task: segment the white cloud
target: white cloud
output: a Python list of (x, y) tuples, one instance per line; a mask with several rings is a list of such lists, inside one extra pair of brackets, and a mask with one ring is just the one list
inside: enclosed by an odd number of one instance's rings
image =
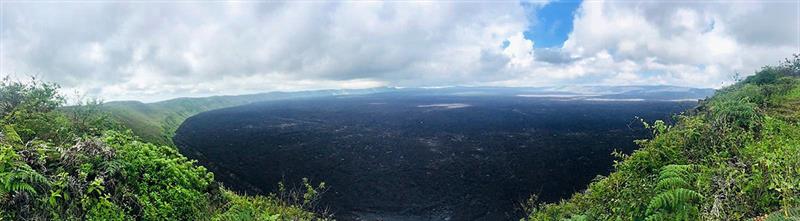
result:
[(3, 4), (2, 73), (35, 74), (45, 79), (58, 82), (69, 89), (79, 89), (92, 95), (115, 99), (161, 99), (178, 96), (326, 88), (331, 87), (368, 87), (384, 85), (428, 85), (469, 83), (503, 76), (488, 74), (498, 72), (506, 62), (501, 47), (504, 40), (525, 30), (528, 25), (523, 9), (516, 3), (410, 3), (374, 2), (352, 3), (294, 2), (280, 3), (225, 2), (203, 3), (45, 3), (12, 2)]
[(3, 74), (34, 74), (67, 87), (107, 99), (137, 99), (150, 101), (175, 97), (249, 93), (266, 91), (387, 86), (485, 85), (530, 86), (561, 84), (672, 84), (703, 87), (717, 87), (735, 71), (747, 74), (766, 64), (771, 64), (800, 50), (800, 36), (798, 32), (798, 2), (676, 3), (672, 2), (584, 1), (574, 19), (574, 28), (563, 48), (533, 49), (535, 42), (521, 34), (536, 21), (529, 21), (540, 7), (523, 7), (520, 3), (391, 2), (324, 3), (318, 2), (255, 3), (251, 2), (111, 3), (81, 2), (2, 2), (0, 70)]
[(523, 33), (518, 33), (514, 35), (507, 39), (508, 45), (502, 52), (511, 60), (507, 64), (512, 68), (529, 68), (534, 61), (533, 48), (533, 42), (530, 40), (524, 37)]
[[(717, 87), (730, 80), (730, 75), (735, 72), (749, 74), (764, 65), (774, 64), (779, 60), (800, 52), (800, 40), (797, 2), (736, 2), (732, 4), (718, 2), (692, 3), (672, 2), (646, 2), (636, 3), (624, 1), (588, 1), (583, 3), (574, 22), (574, 30), (565, 43), (563, 51), (571, 56), (582, 59), (591, 59), (598, 53), (610, 53), (614, 64), (593, 74), (611, 76), (603, 78), (605, 84), (635, 84), (652, 82), (703, 87)], [(764, 37), (757, 37), (752, 33), (758, 33)]]

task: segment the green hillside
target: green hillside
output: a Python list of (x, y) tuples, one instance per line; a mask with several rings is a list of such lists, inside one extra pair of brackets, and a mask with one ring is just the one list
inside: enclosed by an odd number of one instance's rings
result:
[[(316, 200), (324, 184), (313, 186), (307, 181), (298, 185), (289, 185), (277, 193), (264, 196), (241, 196), (227, 190), (214, 180), (214, 175), (191, 160), (181, 155), (174, 147), (144, 142), (123, 126), (113, 123), (100, 107), (90, 104), (63, 108), (64, 98), (58, 94), (58, 85), (40, 82), (24, 83), (5, 79), (0, 84), (0, 173), (0, 220), (317, 220), (326, 218), (310, 211), (316, 211)], [(209, 108), (212, 104), (196, 104), (188, 108)], [(179, 110), (163, 115), (169, 117), (174, 113), (187, 114), (188, 110)], [(145, 112), (156, 109), (136, 109), (126, 113)], [(191, 104), (192, 100), (177, 100), (186, 104)], [(150, 119), (142, 116), (142, 122)]]
[[(281, 186), (280, 192), (264, 196), (242, 196), (227, 190), (214, 179), (214, 175), (181, 154), (172, 146), (149, 143), (145, 137), (169, 143), (169, 135), (182, 120), (200, 111), (257, 101), (295, 96), (318, 96), (332, 92), (301, 93), (278, 96), (253, 95), (248, 96), (181, 99), (149, 104), (129, 102), (112, 102), (99, 107), (91, 104), (63, 108), (64, 100), (58, 93), (58, 86), (42, 82), (24, 83), (6, 80), (0, 86), (0, 220), (304, 220), (325, 219), (317, 205), (318, 194), (325, 189), (324, 183), (313, 185), (307, 181), (298, 185)], [(652, 139), (637, 141), (641, 148), (629, 155), (620, 154), (613, 173), (605, 177), (598, 177), (586, 190), (558, 203), (538, 204), (533, 196), (527, 205), (530, 220), (800, 220), (800, 56), (776, 66), (763, 68), (754, 75), (721, 90), (684, 115), (677, 116), (674, 126), (658, 121), (645, 125), (653, 131)]]
[(162, 145), (172, 145), (172, 138), (175, 131), (185, 119), (193, 115), (210, 110), (263, 101), (323, 96), (346, 93), (351, 94), (369, 93), (389, 89), (387, 88), (371, 88), (373, 89), (349, 90), (326, 90), (295, 92), (275, 92), (258, 94), (231, 96), (219, 96), (196, 98), (181, 98), (152, 103), (144, 103), (136, 101), (122, 101), (103, 103), (100, 109), (108, 112), (115, 121), (132, 130), (136, 135), (149, 142)]
[[(154, 103), (143, 103), (135, 101), (113, 102), (103, 104), (102, 109), (108, 111), (114, 119), (132, 130), (136, 134), (145, 140), (162, 145), (167, 145), (171, 144), (171, 136), (183, 120), (195, 114), (209, 110), (239, 105), (254, 101), (259, 101), (254, 97), (238, 97), (232, 96), (230, 97), (190, 98), (184, 98)], [(245, 98), (252, 98), (252, 101)]]
[(769, 220), (800, 220), (800, 127), (800, 57), (795, 56), (793, 60), (787, 60), (776, 66), (763, 68), (754, 75), (721, 90), (690, 113), (676, 117), (677, 122), (674, 126), (658, 121), (647, 126), (653, 130), (654, 138), (636, 142), (642, 147), (630, 155), (617, 154), (619, 161), (615, 163), (615, 171), (606, 177), (598, 177), (584, 192), (575, 194), (571, 198), (555, 204), (537, 204), (533, 196), (527, 206), (530, 220)]

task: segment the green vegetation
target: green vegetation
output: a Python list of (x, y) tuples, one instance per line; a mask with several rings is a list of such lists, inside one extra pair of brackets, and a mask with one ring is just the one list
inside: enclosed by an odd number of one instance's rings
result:
[(161, 145), (168, 145), (172, 146), (172, 138), (176, 130), (185, 119), (193, 115), (209, 110), (239, 105), (266, 99), (257, 95), (249, 96), (225, 96), (201, 98), (183, 98), (153, 103), (143, 103), (135, 101), (115, 102), (106, 103), (101, 106), (102, 110), (107, 111), (114, 120), (123, 124), (126, 128), (130, 128), (136, 135), (146, 141)]
[[(199, 113), (211, 110), (235, 106), (256, 102), (296, 98), (304, 98), (330, 95), (342, 92), (352, 94), (370, 93), (376, 90), (386, 90), (379, 88), (372, 89), (340, 91), (336, 90), (325, 90), (298, 92), (275, 92), (256, 94), (232, 96), (217, 96), (198, 98), (180, 98), (152, 103), (144, 103), (136, 101), (122, 101), (105, 103), (97, 106), (100, 111), (107, 112), (112, 120), (129, 129), (143, 140), (155, 144), (173, 146), (172, 139), (177, 128), (189, 117)], [(68, 107), (64, 109), (72, 109)]]
[(621, 160), (615, 163), (615, 171), (606, 177), (600, 177), (583, 192), (575, 194), (569, 199), (553, 204), (538, 204), (531, 202), (529, 220), (770, 220), (798, 220), (800, 204), (800, 55), (773, 67), (767, 67), (738, 83), (720, 90), (690, 113), (676, 117), (677, 123), (671, 127), (658, 120), (654, 125), (644, 124), (654, 132), (653, 139), (636, 141), (642, 147), (630, 155), (616, 154)]
[[(180, 154), (174, 147), (143, 142), (129, 130), (121, 130), (125, 127), (115, 123), (99, 106), (98, 102), (90, 102), (62, 109), (65, 100), (57, 92), (58, 86), (33, 80), (31, 84), (4, 79), (0, 85), (0, 157), (0, 220), (307, 220), (322, 218), (309, 210), (312, 204), (296, 203), (282, 199), (280, 194), (254, 197), (240, 196), (225, 189), (213, 179), (213, 174)], [(325, 185), (314, 187), (306, 182), (304, 188), (286, 192), (295, 193), (313, 202)]]
[[(101, 105), (96, 101), (64, 108), (64, 98), (59, 95), (57, 85), (35, 81), (24, 83), (4, 79), (0, 85), (0, 201), (0, 220), (305, 220), (326, 218), (315, 213), (317, 196), (325, 189), (324, 183), (314, 187), (306, 179), (299, 189), (286, 190), (281, 183), (279, 193), (263, 196), (241, 196), (227, 190), (214, 180), (212, 174), (180, 154), (169, 142), (170, 135), (186, 117), (205, 110), (250, 102), (256, 98), (233, 98), (181, 99), (152, 104), (120, 103)], [(615, 165), (615, 172), (592, 183), (585, 191), (559, 203), (538, 204), (532, 199), (529, 220), (797, 220), (800, 215), (800, 55), (777, 66), (764, 68), (752, 76), (720, 91), (688, 114), (676, 116), (676, 124), (668, 125), (661, 121), (644, 125), (653, 130), (653, 139), (636, 141), (642, 147), (630, 155), (616, 154), (620, 159)], [(136, 135), (157, 144), (145, 142)]]

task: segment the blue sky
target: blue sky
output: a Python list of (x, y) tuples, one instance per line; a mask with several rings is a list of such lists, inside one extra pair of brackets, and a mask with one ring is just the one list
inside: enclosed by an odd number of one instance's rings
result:
[(28, 74), (59, 84), (67, 94), (79, 93), (108, 100), (162, 100), (176, 97), (343, 88), (457, 86), (555, 86), (578, 85), (640, 85), (651, 84), (717, 88), (730, 83), (731, 75), (738, 72), (745, 76), (765, 65), (774, 64), (800, 50), (800, 1), (785, 0), (720, 2), (716, 1), (591, 1), (410, 2), (406, 1), (333, 2), (311, 1), (264, 2), (250, 1), (117, 2), (105, 1), (86, 3), (71, 1), (0, 1), (0, 73), (23, 78)]
[[(534, 47), (538, 48), (561, 47), (566, 40), (570, 32), (572, 32), (572, 24), (575, 12), (579, 8), (581, 1), (560, 0), (551, 2), (537, 10), (530, 10), (532, 15), (529, 15), (532, 24), (524, 34), (527, 39), (531, 39), (535, 42)], [(522, 3), (524, 7), (537, 7), (527, 3)]]

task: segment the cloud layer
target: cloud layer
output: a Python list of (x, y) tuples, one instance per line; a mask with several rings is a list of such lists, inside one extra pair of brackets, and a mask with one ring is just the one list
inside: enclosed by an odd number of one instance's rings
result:
[(77, 90), (89, 95), (113, 100), (134, 99), (149, 101), (175, 97), (249, 93), (266, 91), (391, 86), (487, 85), (522, 86), (581, 84), (669, 84), (718, 88), (735, 71), (748, 74), (762, 65), (771, 64), (800, 50), (798, 2), (738, 3), (642, 3), (585, 1), (575, 13), (572, 32), (561, 48), (537, 48), (523, 33), (536, 24), (536, 10), (546, 3), (522, 4), (515, 2), (491, 3), (412, 3), (406, 2), (332, 3), (310, 2), (262, 3), (243, 2), (186, 3), (51, 3), (2, 2), (0, 73), (16, 75), (34, 74), (46, 80), (60, 83), (68, 90)]

